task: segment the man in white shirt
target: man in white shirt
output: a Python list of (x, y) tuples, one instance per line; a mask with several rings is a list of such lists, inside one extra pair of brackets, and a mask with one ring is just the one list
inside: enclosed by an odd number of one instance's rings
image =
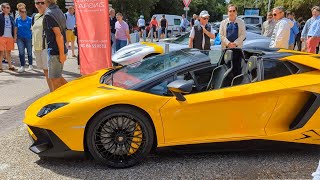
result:
[(294, 24), (293, 23), (293, 22), (286, 18), (285, 17), (285, 11), (284, 7), (280, 6), (273, 9), (273, 16), (276, 22), (277, 22), (272, 35), (271, 37), (271, 41), (269, 47), (272, 48), (279, 48), (288, 49), (289, 45), (290, 31)]
[(205, 10), (201, 12), (199, 16), (200, 18), (200, 24), (198, 25), (193, 26), (190, 33), (189, 46), (191, 48), (196, 48), (202, 50), (210, 50), (211, 42), (210, 44), (210, 39), (215, 39), (215, 30), (211, 27), (208, 24), (209, 18), (210, 16), (207, 11), (206, 12)]
[(145, 23), (144, 16), (142, 15), (140, 15), (140, 17), (137, 23), (137, 25), (139, 29), (140, 37), (142, 37), (142, 35), (145, 30)]

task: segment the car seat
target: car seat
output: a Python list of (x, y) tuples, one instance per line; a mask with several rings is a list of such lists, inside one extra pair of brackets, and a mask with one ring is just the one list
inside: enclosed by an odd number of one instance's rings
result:
[(248, 61), (247, 64), (247, 65), (243, 71), (246, 73), (244, 73), (239, 75), (233, 78), (231, 86), (239, 85), (243, 84), (247, 84), (249, 83), (261, 81), (261, 69), (259, 61), (257, 56), (251, 56)]
[(207, 90), (218, 89), (224, 87), (225, 81), (228, 76), (231, 72), (233, 68), (233, 61), (232, 63), (233, 57), (233, 51), (231, 50), (226, 50), (223, 58), (223, 62), (217, 67), (213, 70), (209, 83), (207, 87)]

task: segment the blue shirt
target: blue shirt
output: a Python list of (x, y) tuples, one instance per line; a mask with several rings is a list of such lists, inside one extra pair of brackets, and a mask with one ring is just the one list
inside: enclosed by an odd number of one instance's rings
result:
[(233, 22), (231, 22), (227, 24), (227, 31), (226, 29), (227, 38), (230, 42), (234, 42), (237, 38), (238, 40), (238, 30), (239, 32), (238, 24)]
[(311, 23), (310, 29), (308, 33), (308, 36), (316, 37), (320, 37), (320, 16), (318, 16), (312, 24)]
[(299, 31), (298, 25), (296, 21), (292, 21), (294, 22), (294, 24), (290, 31), (289, 45), (293, 45), (295, 42), (296, 35), (300, 32)]
[(68, 12), (66, 14), (65, 12), (66, 21), (66, 25), (67, 29), (72, 30), (74, 29), (76, 22), (76, 20), (75, 15), (73, 15)]
[(32, 34), (31, 30), (32, 22), (32, 18), (27, 16), (25, 20), (21, 20), (23, 19), (20, 17), (17, 18), (15, 24), (15, 28), (16, 26), (18, 30), (17, 33), (17, 38), (33, 39), (32, 38)]

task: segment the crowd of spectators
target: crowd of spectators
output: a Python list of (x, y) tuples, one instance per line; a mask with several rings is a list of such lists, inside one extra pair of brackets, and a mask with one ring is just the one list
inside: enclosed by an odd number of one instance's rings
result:
[[(33, 56), (34, 54), (38, 70), (39, 69), (43, 70), (50, 91), (53, 91), (68, 82), (62, 77), (63, 65), (66, 59), (66, 58), (70, 42), (71, 46), (72, 57), (76, 57), (74, 50), (74, 44), (75, 40), (74, 29), (76, 25), (74, 7), (69, 7), (67, 13), (63, 13), (61, 9), (56, 4), (56, 0), (34, 0), (35, 7), (37, 8), (38, 12), (31, 17), (27, 16), (26, 4), (22, 3), (17, 4), (18, 13), (14, 19), (10, 14), (11, 7), (9, 3), (1, 3), (0, 24), (0, 72), (4, 71), (3, 66), (3, 62), (8, 63), (10, 71), (16, 71), (15, 67), (12, 65), (11, 56), (11, 51), (14, 50), (14, 43), (17, 43), (19, 53), (20, 67), (17, 71), (18, 73), (22, 73), (26, 71), (25, 67), (26, 65), (25, 50), (27, 51), (28, 67), (27, 71), (33, 71)], [(3, 58), (7, 59), (2, 61)]]

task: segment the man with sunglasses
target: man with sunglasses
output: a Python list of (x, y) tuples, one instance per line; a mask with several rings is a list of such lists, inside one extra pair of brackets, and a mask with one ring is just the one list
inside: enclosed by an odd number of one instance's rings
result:
[(315, 10), (316, 12), (315, 20), (313, 21), (307, 34), (308, 37), (307, 42), (307, 51), (310, 53), (319, 53), (315, 51), (318, 45), (319, 47), (320, 41), (320, 10), (319, 6), (314, 8), (314, 12)]
[(200, 24), (193, 26), (191, 30), (189, 38), (189, 47), (192, 48), (196, 48), (202, 50), (210, 50), (211, 42), (210, 44), (210, 39), (215, 39), (215, 30), (211, 27), (208, 24), (209, 18), (210, 16), (208, 12), (208, 11), (205, 11), (205, 10), (201, 12), (199, 16), (200, 18)]
[(2, 3), (1, 6), (2, 12), (0, 15), (0, 72), (4, 71), (3, 70), (2, 63), (3, 56), (5, 52), (6, 53), (7, 61), (8, 59), (9, 70), (14, 71), (15, 71), (15, 69), (12, 65), (11, 60), (11, 51), (14, 50), (14, 38), (13, 40), (14, 34), (14, 19), (9, 15), (10, 13), (10, 5), (7, 3)]
[(246, 31), (245, 24), (243, 20), (237, 17), (237, 8), (234, 4), (230, 4), (227, 8), (228, 12), (228, 18), (227, 18), (221, 22), (219, 32), (220, 33), (221, 45), (222, 49), (229, 48), (242, 48), (243, 46), (243, 42), (246, 36)]
[(262, 31), (261, 34), (266, 37), (271, 37), (276, 23), (273, 18), (273, 16), (272, 12), (268, 12), (267, 15), (267, 20), (263, 23), (262, 27)]
[(290, 20), (286, 18), (285, 17), (285, 11), (284, 7), (280, 6), (279, 6), (273, 9), (273, 16), (276, 22), (276, 25), (274, 29), (273, 33), (271, 37), (271, 41), (269, 47), (272, 48), (279, 48), (288, 49), (289, 47), (289, 41), (291, 28), (293, 27), (294, 23)]

